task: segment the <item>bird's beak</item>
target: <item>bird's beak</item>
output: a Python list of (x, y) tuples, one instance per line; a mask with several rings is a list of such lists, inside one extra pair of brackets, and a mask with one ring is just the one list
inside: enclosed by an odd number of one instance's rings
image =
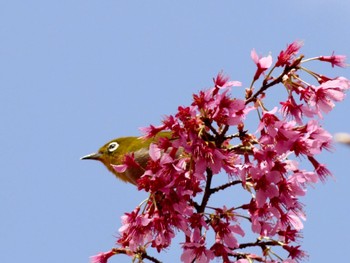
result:
[(101, 155), (102, 154), (98, 152), (96, 153), (92, 153), (84, 156), (79, 159), (83, 160), (100, 160)]

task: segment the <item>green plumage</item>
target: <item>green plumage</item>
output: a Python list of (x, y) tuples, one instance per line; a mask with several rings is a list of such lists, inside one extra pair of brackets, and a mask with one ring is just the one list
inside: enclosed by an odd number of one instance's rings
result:
[[(90, 154), (81, 158), (82, 159), (89, 159), (101, 161), (107, 168), (110, 171), (117, 177), (126, 182), (136, 184), (136, 180), (142, 175), (149, 159), (149, 147), (152, 142), (157, 142), (159, 138), (163, 137), (170, 138), (172, 134), (169, 132), (159, 132), (154, 138), (146, 139), (139, 137), (121, 137), (110, 141), (103, 146), (95, 153)], [(132, 154), (133, 152), (135, 160), (139, 165), (141, 167), (129, 168), (123, 173), (118, 173), (111, 165), (119, 165), (123, 164), (123, 161), (126, 154)]]

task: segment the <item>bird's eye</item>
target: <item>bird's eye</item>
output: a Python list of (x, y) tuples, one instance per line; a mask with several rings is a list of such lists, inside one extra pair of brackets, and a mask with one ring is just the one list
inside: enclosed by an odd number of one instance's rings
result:
[(108, 147), (108, 151), (111, 152), (115, 151), (118, 147), (120, 145), (116, 142), (113, 142), (109, 144)]

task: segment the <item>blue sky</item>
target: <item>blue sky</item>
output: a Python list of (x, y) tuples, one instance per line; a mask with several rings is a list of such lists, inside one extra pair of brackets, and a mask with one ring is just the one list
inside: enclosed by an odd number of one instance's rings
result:
[[(212, 85), (212, 78), (222, 69), (233, 79), (242, 81), (244, 86), (249, 85), (255, 69), (249, 53), (253, 47), (262, 55), (271, 52), (274, 57), (289, 43), (297, 39), (306, 41), (302, 52), (308, 56), (329, 55), (332, 51), (350, 56), (350, 2), (346, 0), (338, 1), (205, 1), (94, 1), (90, 0), (60, 1), (13, 1), (0, 1), (0, 104), (1, 110), (0, 143), (1, 147), (0, 204), (1, 209), (0, 238), (1, 262), (88, 262), (88, 257), (113, 247), (122, 214), (131, 210), (146, 197), (145, 193), (140, 193), (132, 186), (118, 181), (101, 165), (95, 162), (79, 161), (80, 157), (93, 151), (110, 139), (126, 135), (139, 135), (139, 127), (160, 123), (163, 115), (174, 113), (179, 105), (188, 105), (193, 93)], [(350, 156), (350, 148), (337, 144), (335, 152), (322, 155), (321, 159), (328, 163), (336, 179), (310, 190), (308, 197), (304, 199), (308, 218), (305, 224), (303, 247), (310, 253), (310, 262), (342, 262), (350, 249), (349, 228), (350, 209), (348, 163)], [(332, 132), (350, 131), (349, 117), (350, 103), (347, 99), (324, 118), (324, 126)], [(349, 69), (333, 69), (326, 65), (320, 69), (326, 74), (349, 76)], [(175, 248), (160, 257), (166, 262), (178, 262), (178, 252)], [(113, 257), (110, 262), (130, 262), (129, 257)]]

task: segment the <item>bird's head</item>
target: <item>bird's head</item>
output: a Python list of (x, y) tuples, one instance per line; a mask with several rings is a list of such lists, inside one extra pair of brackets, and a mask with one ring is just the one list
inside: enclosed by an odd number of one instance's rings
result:
[[(117, 165), (122, 164), (125, 155), (131, 152), (135, 152), (135, 151), (139, 150), (145, 146), (143, 140), (138, 137), (122, 137), (110, 141), (104, 145), (96, 152), (89, 154), (80, 158), (83, 160), (96, 160), (102, 162), (106, 167), (110, 171), (123, 181), (131, 181), (124, 173), (120, 173), (116, 172), (112, 165)], [(134, 183), (136, 182), (131, 182)]]

